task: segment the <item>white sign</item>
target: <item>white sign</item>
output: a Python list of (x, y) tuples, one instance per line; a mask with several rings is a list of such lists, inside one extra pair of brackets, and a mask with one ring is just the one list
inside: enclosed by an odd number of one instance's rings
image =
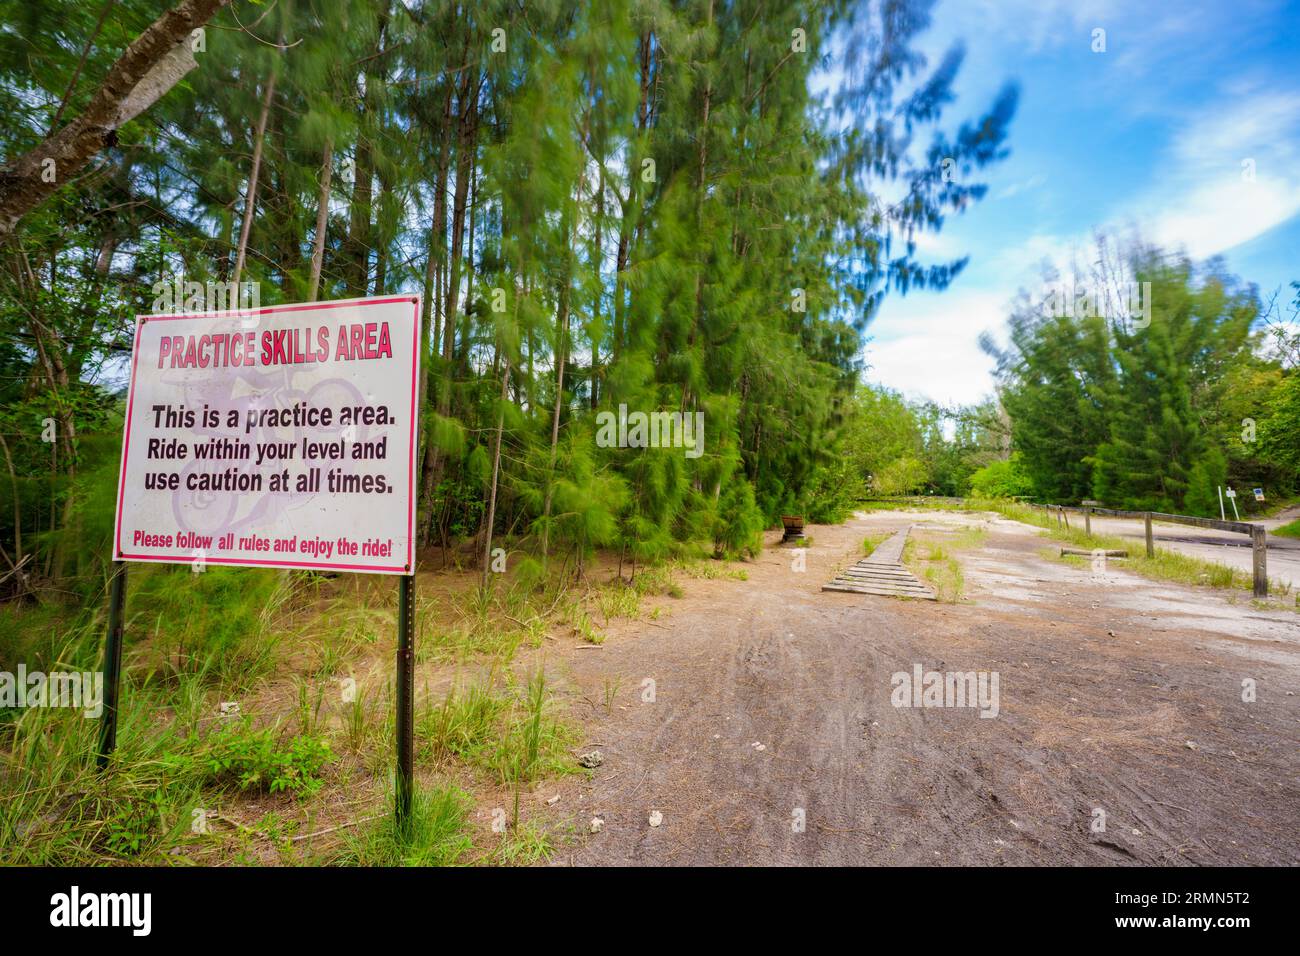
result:
[(1234, 489), (1228, 488), (1225, 493), (1228, 498), (1234, 498), (1237, 496)]
[(1257, 501), (1264, 501), (1265, 497), (1264, 492), (1262, 488), (1254, 488), (1253, 491), (1254, 496)]
[(138, 317), (126, 414), (114, 546), (116, 560), (317, 569), (394, 574), (413, 574), (419, 359), (420, 299), (410, 295), (267, 307), (256, 310)]

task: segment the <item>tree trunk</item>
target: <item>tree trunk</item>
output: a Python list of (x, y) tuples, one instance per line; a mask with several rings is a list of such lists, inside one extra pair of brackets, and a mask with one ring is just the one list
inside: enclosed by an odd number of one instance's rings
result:
[(504, 419), (504, 408), (508, 395), (507, 389), (510, 373), (510, 359), (505, 355), (502, 376), (502, 385), (495, 440), (492, 476), (487, 511), (485, 517), (484, 545), (481, 586), (485, 592), (488, 588), (489, 577), (491, 573), (491, 550), (494, 524)]
[[(446, 294), (443, 337), (443, 381), (439, 391), (437, 414), (445, 418), (450, 412), (452, 363), (454, 356), (455, 323), (457, 306), (469, 170), (476, 150), (477, 134), (477, 82), (473, 83), (474, 95), (466, 104), (471, 85), (469, 73), (466, 69), (461, 89), (461, 115), (452, 221), (452, 246)], [(431, 458), (426, 486), (433, 492), (441, 481), (446, 458), (435, 444), (430, 448)]]
[[(153, 104), (196, 65), (188, 42), (191, 32), (202, 25), (231, 0), (183, 0), (152, 23), (117, 59), (82, 113), (31, 150), (0, 168), (0, 237), (10, 234), (21, 217), (44, 201), (62, 185), (72, 180), (94, 155), (115, 142), (115, 129)], [(47, 160), (53, 161), (54, 181), (46, 181)]]
[[(446, 189), (450, 158), (450, 126), (452, 94), (450, 82), (444, 102), (437, 167), (434, 185), (434, 215), (430, 230), (428, 257), (426, 263), (426, 286), (432, 291), (423, 304), (422, 325), (422, 358), (429, 359), (440, 350), (437, 340), (441, 311), (445, 241)], [(440, 455), (434, 443), (423, 439), (421, 463), (422, 484), (417, 512), (417, 537), (422, 545), (429, 544), (433, 523), (433, 499), (437, 484), (436, 465)], [(426, 407), (435, 374), (434, 362), (428, 361), (420, 385), (420, 402), (422, 408)]]
[(309, 284), (308, 301), (313, 302), (317, 300), (323, 262), (324, 249), (327, 231), (332, 170), (332, 153), (333, 143), (332, 139), (327, 139), (323, 152), (321, 177), (318, 198), (318, 205)]
[(258, 183), (263, 148), (265, 129), (276, 84), (277, 70), (273, 70), (267, 83), (260, 113), (255, 132), (253, 157), (247, 186), (240, 237), (238, 244), (232, 282), (237, 291), (245, 261), (247, 248), (255, 208)]

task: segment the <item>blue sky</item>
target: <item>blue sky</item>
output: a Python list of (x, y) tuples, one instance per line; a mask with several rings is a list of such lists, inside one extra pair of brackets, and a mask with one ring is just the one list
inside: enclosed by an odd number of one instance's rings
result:
[[(935, 62), (954, 41), (965, 40), (968, 56), (956, 83), (957, 98), (943, 116), (947, 128), (983, 112), (1005, 80), (1019, 81), (1022, 99), (1009, 136), (1010, 157), (975, 176), (990, 187), (984, 199), (959, 216), (950, 216), (941, 232), (917, 237), (923, 262), (971, 256), (967, 269), (942, 293), (918, 292), (888, 298), (869, 331), (867, 380), (942, 403), (970, 403), (992, 393), (991, 362), (978, 348), (977, 337), (987, 329), (1002, 341), (1007, 305), (1019, 288), (1038, 288), (1044, 258), (1066, 267), (1074, 254), (1085, 263), (1095, 229), (1110, 230), (1185, 251), (1196, 260), (1221, 254), (1229, 271), (1259, 286), (1262, 297), (1300, 277), (1300, 4), (1266, 0), (1140, 2), (1113, 0), (938, 0), (931, 27), (917, 45)], [(1105, 29), (1105, 52), (1092, 52), (1095, 29)], [(1254, 181), (1243, 176), (1243, 160), (1254, 160)]]

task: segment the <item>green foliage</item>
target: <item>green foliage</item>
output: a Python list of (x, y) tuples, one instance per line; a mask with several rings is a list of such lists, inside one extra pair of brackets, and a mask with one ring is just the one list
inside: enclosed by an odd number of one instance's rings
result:
[(1210, 447), (1189, 471), (1188, 484), (1183, 506), (1189, 514), (1207, 517), (1212, 517), (1218, 513), (1220, 489), (1227, 484), (1227, 460), (1223, 453), (1216, 448)]
[(422, 754), (441, 766), (454, 758), (489, 773), (500, 784), (523, 784), (553, 774), (573, 771), (567, 752), (573, 733), (569, 726), (551, 713), (553, 708), (543, 673), (534, 673), (522, 694), (497, 688), (495, 675), (466, 688), (454, 688), (440, 704), (431, 707), (421, 714), (417, 736)]
[(297, 736), (282, 744), (271, 729), (250, 732), (240, 729), (220, 731), (211, 735), (195, 753), (182, 759), (198, 760), (208, 783), (218, 785), (233, 784), (243, 791), (250, 790), (271, 793), (287, 792), (300, 797), (314, 794), (323, 785), (319, 773), (333, 757), (329, 744), (317, 737)]
[(718, 514), (714, 527), (713, 538), (715, 555), (719, 557), (730, 556), (754, 556), (760, 551), (762, 532), (767, 522), (755, 504), (752, 486), (747, 481), (730, 484), (719, 503)]
[(1300, 370), (1293, 369), (1278, 382), (1267, 399), (1266, 416), (1258, 425), (1258, 452), (1266, 461), (1290, 472), (1293, 480), (1287, 488), (1295, 488), (1295, 481), (1300, 481)]
[[(1279, 448), (1273, 437), (1285, 431), (1285, 413), (1264, 399), (1281, 394), (1278, 370), (1254, 354), (1251, 328), (1260, 311), (1256, 293), (1212, 267), (1196, 270), (1188, 260), (1137, 245), (1119, 258), (1104, 239), (1098, 245), (1099, 272), (1092, 284), (1103, 285), (1104, 272), (1130, 278), (1143, 292), (1141, 321), (1131, 311), (1127, 297), (1098, 301), (1096, 313), (1062, 315), (1025, 295), (1010, 320), (1011, 347), (1002, 353), (986, 337), (981, 344), (998, 359), (1002, 402), (1010, 417), (1012, 442), (1039, 498), (1065, 503), (1091, 498), (1122, 509), (1217, 514), (1217, 488), (1233, 480), (1251, 484), (1271, 484), (1285, 494), (1296, 479), (1278, 468), (1283, 459), (1268, 460)], [(1260, 417), (1258, 444), (1248, 423)], [(1076, 286), (1088, 280), (1075, 275)]]
[(910, 494), (919, 490), (924, 486), (928, 474), (924, 464), (915, 458), (905, 457), (890, 462), (874, 476), (874, 487), (881, 494), (889, 496)]
[(1024, 467), (1021, 453), (1015, 452), (1007, 459), (993, 462), (973, 473), (970, 479), (970, 495), (980, 498), (1010, 498), (1034, 495), (1035, 488), (1032, 479)]
[[(755, 553), (763, 526), (796, 509), (818, 520), (842, 520), (870, 471), (845, 465), (863, 333), (885, 294), (946, 287), (966, 262), (918, 262), (914, 243), (890, 250), (893, 235), (931, 231), (984, 195), (976, 173), (1002, 158), (1017, 91), (1009, 85), (953, 135), (940, 127), (962, 58), (954, 49), (932, 68), (915, 52), (931, 19), (926, 0), (906, 0), (896, 9), (747, 0), (735, 5), (606, 3), (522, 6), (343, 0), (328, 4), (270, 4), (250, 29), (232, 6), (216, 13), (197, 69), (95, 156), (95, 175), (69, 175), (56, 195), (20, 223), (25, 268), (0, 272), (0, 424), (11, 441), (16, 509), (0, 508), (0, 536), (33, 557), (30, 579), (10, 576), (6, 589), (54, 586), (89, 599), (103, 581), (120, 433), (121, 352), (130, 345), (131, 315), (161, 310), (157, 292), (173, 278), (229, 280), (237, 258), (244, 278), (259, 283), (261, 304), (421, 290), (427, 324), (420, 516), (422, 544), (508, 535), (546, 562), (554, 554), (577, 575), (595, 548), (614, 547), (637, 563), (668, 558), (693, 541), (736, 555)], [(20, 29), (0, 34), (0, 101), (11, 120), (0, 133), (0, 153), (18, 156), (46, 135), (65, 92), (72, 93), (61, 122), (77, 114), (114, 58), (158, 13), (142, 0), (123, 0), (94, 39), (96, 17), (72, 0), (49, 0), (38, 18), (22, 3), (6, 3)], [(223, 681), (262, 668), (221, 631), (249, 630), (247, 616), (204, 613), (235, 596), (201, 577), (150, 582), (139, 610), (160, 629), (175, 615), (185, 636), (169, 649), (177, 668), (192, 668), (211, 647)], [(703, 433), (695, 447), (597, 447), (596, 416), (621, 409), (702, 417)], [(52, 456), (38, 423), (54, 418), (61, 440)], [(792, 24), (805, 30), (809, 55), (790, 56)], [(490, 31), (501, 26), (512, 42), (493, 51)], [(956, 164), (960, 177), (941, 176), (936, 156)], [(244, 207), (250, 212), (247, 246), (240, 250)], [(890, 210), (881, 194), (908, 195)], [(265, 129), (253, 121), (269, 103)]]
[(128, 631), (136, 639), (148, 633), (155, 638), (153, 651), (162, 657), (162, 662), (171, 672), (205, 674), (209, 680), (234, 688), (248, 688), (269, 672), (274, 663), (274, 628), (276, 617), (289, 592), (289, 582), (277, 571), (208, 566), (199, 574), (186, 566), (143, 568), (130, 574), (126, 615), (136, 625)]
[(105, 823), (104, 847), (110, 852), (120, 856), (134, 856), (152, 844), (161, 825), (163, 796), (161, 792), (155, 791), (147, 795), (130, 798), (122, 802)]

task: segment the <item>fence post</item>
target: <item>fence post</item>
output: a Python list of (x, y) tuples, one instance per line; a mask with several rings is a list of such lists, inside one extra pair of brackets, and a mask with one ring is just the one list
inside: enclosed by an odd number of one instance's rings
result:
[(1091, 507), (1084, 507), (1085, 527), (1085, 534), (1090, 537), (1091, 535), (1091, 523), (1090, 521)]
[(1144, 515), (1146, 547), (1146, 555), (1149, 559), (1154, 557), (1154, 544), (1151, 513), (1147, 511)]
[(1268, 586), (1266, 562), (1266, 528), (1255, 524), (1252, 528), (1252, 547), (1254, 590), (1254, 597), (1259, 598), (1266, 598), (1268, 594)]

